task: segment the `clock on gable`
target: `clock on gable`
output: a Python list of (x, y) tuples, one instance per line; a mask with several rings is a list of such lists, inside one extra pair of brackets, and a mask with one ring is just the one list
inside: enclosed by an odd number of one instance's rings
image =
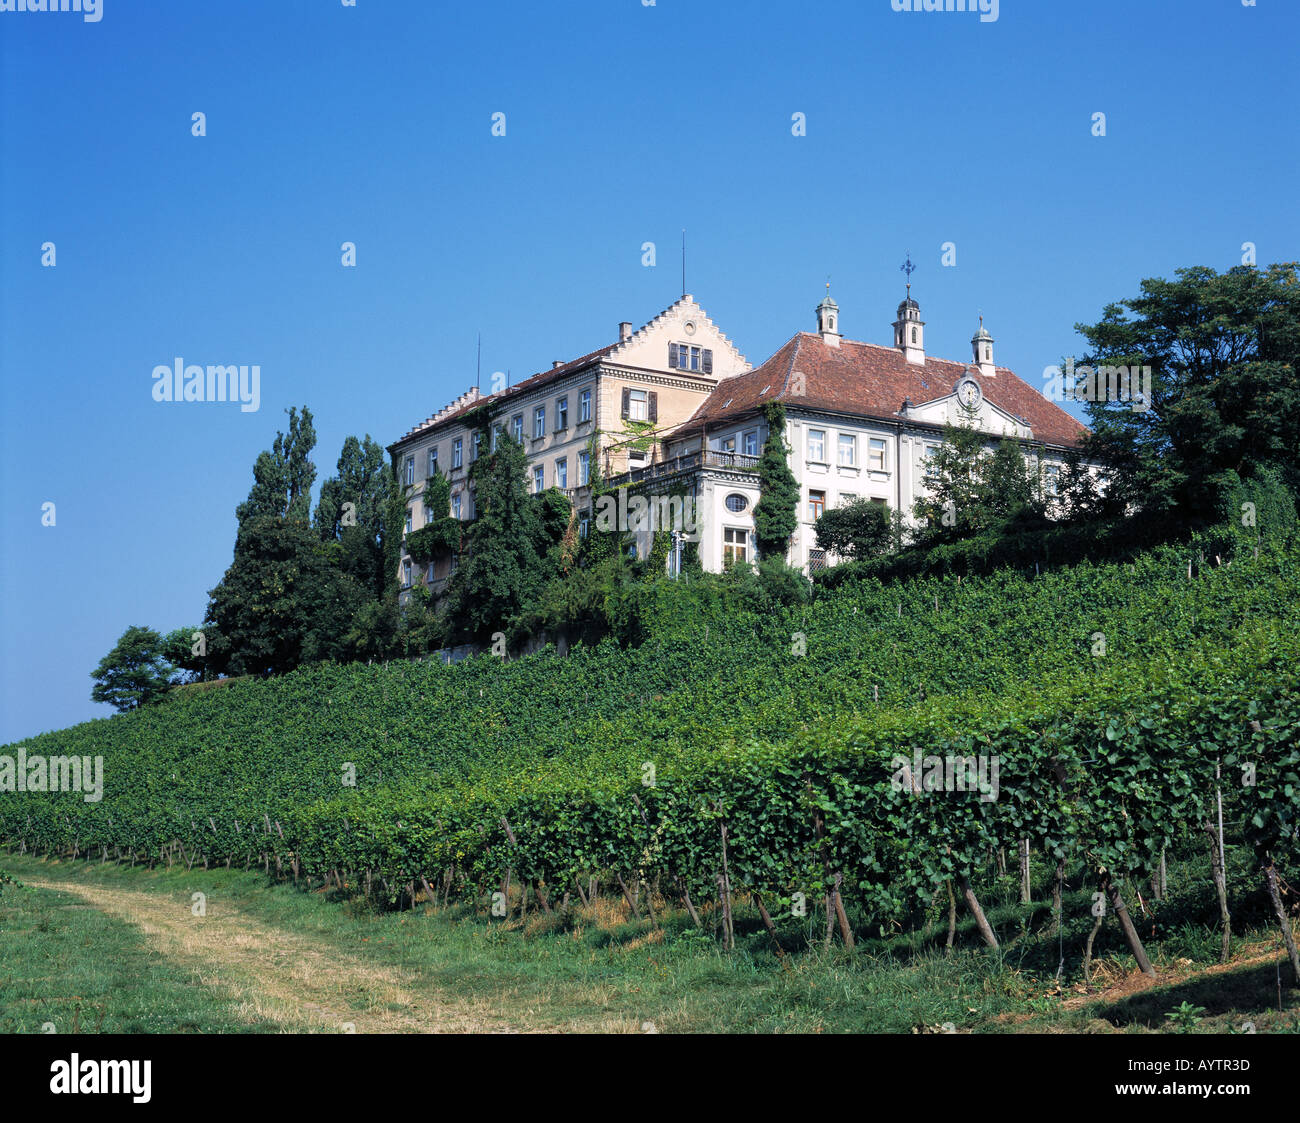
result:
[(981, 403), (983, 398), (982, 389), (977, 381), (967, 374), (958, 383), (955, 388), (955, 393), (961, 406), (970, 410), (977, 409)]

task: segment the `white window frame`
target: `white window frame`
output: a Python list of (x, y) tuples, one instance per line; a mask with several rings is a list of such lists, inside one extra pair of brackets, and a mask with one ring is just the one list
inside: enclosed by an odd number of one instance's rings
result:
[(556, 406), (556, 432), (568, 429), (568, 400), (567, 395), (557, 399)]
[(463, 438), (457, 438), (453, 441), (452, 462), (452, 470), (463, 467)]
[(561, 457), (555, 461), (555, 470), (556, 486), (563, 490), (568, 488), (567, 479), (567, 457)]
[[(875, 437), (868, 437), (867, 468), (872, 471), (885, 472), (889, 470), (888, 453), (888, 443), (885, 438)], [(880, 453), (876, 464), (876, 452)]]
[(591, 408), (592, 392), (590, 388), (581, 390), (579, 397), (579, 410), (578, 423), (580, 424), (591, 420), (592, 416)]
[[(849, 433), (838, 433), (837, 438), (837, 462), (840, 467), (856, 467), (856, 460), (857, 438), (855, 434)], [(848, 454), (845, 458), (846, 449)]]
[(533, 439), (540, 439), (545, 437), (545, 426), (546, 408), (544, 404), (537, 406), (534, 410)]
[(742, 437), (744, 455), (753, 456), (758, 455), (759, 450), (758, 433), (758, 429), (753, 429), (745, 432)]
[(451, 496), (451, 513), (457, 520), (461, 519), (462, 513), (462, 496), (459, 491)]
[(590, 480), (590, 453), (586, 450), (578, 452), (578, 486), (585, 486), (589, 484)]
[(750, 534), (749, 529), (742, 527), (724, 526), (723, 530), (722, 555), (724, 563), (730, 556), (738, 564), (749, 562)]
[(414, 456), (408, 456), (405, 461), (403, 473), (404, 484), (411, 487), (414, 483), (415, 465)]
[(640, 389), (629, 389), (628, 419), (635, 421), (648, 421), (649, 408), (648, 403), (648, 392)]
[(1044, 477), (1044, 490), (1046, 495), (1053, 497), (1059, 496), (1059, 490), (1061, 470), (1060, 465), (1055, 463), (1047, 463), (1043, 465)]
[(511, 426), (512, 436), (516, 442), (522, 443), (523, 437), (523, 414), (517, 414), (512, 419)]
[(429, 449), (428, 456), (428, 470), (427, 475), (431, 477), (438, 473), (438, 446), (434, 445)]
[(927, 481), (937, 479), (938, 474), (935, 464), (941, 448), (941, 443), (925, 442), (922, 447), (922, 478)]
[[(825, 459), (825, 446), (826, 430), (808, 428), (806, 435), (807, 460), (814, 463), (828, 463)], [(813, 454), (816, 449), (816, 455)]]
[(539, 464), (533, 467), (533, 477), (534, 493), (539, 494), (545, 490), (544, 477), (544, 465)]

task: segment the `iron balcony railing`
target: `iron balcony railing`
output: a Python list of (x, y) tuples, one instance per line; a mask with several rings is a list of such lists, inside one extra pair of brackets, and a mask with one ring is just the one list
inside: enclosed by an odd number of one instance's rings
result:
[(702, 452), (697, 450), (692, 452), (612, 476), (607, 482), (611, 485), (640, 482), (668, 476), (701, 467), (729, 468), (750, 471), (757, 470), (759, 456), (726, 451), (710, 450)]

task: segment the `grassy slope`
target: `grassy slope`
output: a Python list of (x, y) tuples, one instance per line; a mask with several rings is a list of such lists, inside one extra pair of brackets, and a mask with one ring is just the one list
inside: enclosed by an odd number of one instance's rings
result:
[[(1276, 940), (1264, 932), (1240, 942), (1241, 964), (1222, 972), (1213, 966), (1213, 939), (1189, 938), (1175, 944), (1158, 987), (1134, 993), (1117, 944), (1109, 945), (1096, 970), (1100, 981), (1129, 980), (1089, 1000), (1069, 985), (1062, 995), (1053, 983), (1055, 940), (1012, 941), (1001, 958), (978, 952), (964, 916), (958, 934), (964, 947), (947, 957), (936, 946), (943, 925), (913, 949), (866, 939), (855, 956), (817, 950), (789, 956), (780, 966), (748, 908), (740, 919), (739, 948), (730, 957), (696, 935), (682, 915), (666, 916), (664, 936), (627, 919), (625, 910), (606, 903), (565, 929), (538, 918), (494, 924), (461, 908), (380, 914), (318, 894), (305, 894), (255, 875), (221, 870), (204, 874), (5, 857), (4, 866), (21, 878), (114, 888), (169, 902), (184, 914), (195, 883), (202, 883), (214, 916), (225, 904), (335, 956), (357, 957), (374, 971), (400, 973), (410, 1008), (447, 1002), (496, 1011), (518, 1030), (640, 1031), (648, 1021), (660, 1032), (923, 1032), (950, 1023), (960, 1032), (1139, 1032), (1168, 1029), (1164, 1015), (1185, 1000), (1209, 1008), (1196, 1032), (1229, 1032), (1250, 1019), (1260, 1033), (1300, 1030), (1300, 1001), (1293, 992), (1282, 1015), (1274, 1010)], [(104, 1031), (227, 1031), (249, 1028), (225, 994), (190, 984), (192, 973), (145, 949), (136, 932), (88, 910), (69, 910), (70, 897), (44, 890), (6, 890), (0, 899), (0, 958), (5, 964), (0, 995), (0, 1030), (36, 1032), (44, 1020), (68, 1026), (79, 995), (84, 1033), (104, 1009)], [(340, 1032), (344, 1021), (364, 1017), (373, 1000), (361, 992), (338, 994), (321, 1032)], [(1087, 895), (1074, 893), (1066, 903), (1067, 913), (1087, 914)], [(1016, 906), (993, 908), (995, 922), (1010, 926)], [(31, 938), (43, 925), (50, 931), (41, 941)], [(1174, 881), (1192, 872), (1173, 869)]]

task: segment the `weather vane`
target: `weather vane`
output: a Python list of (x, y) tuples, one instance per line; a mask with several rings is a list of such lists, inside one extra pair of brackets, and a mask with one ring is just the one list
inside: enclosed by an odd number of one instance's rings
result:
[(910, 298), (910, 277), (917, 267), (910, 261), (910, 250), (904, 264), (899, 268), (907, 275), (907, 293)]

